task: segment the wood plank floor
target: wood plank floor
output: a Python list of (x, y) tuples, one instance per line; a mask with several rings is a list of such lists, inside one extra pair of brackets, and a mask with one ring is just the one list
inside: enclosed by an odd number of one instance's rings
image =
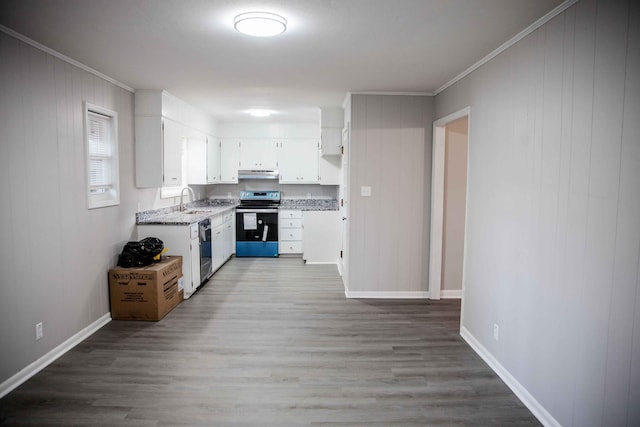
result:
[(335, 266), (306, 265), (298, 258), (263, 259), (255, 258), (232, 258), (203, 288), (158, 322), (113, 321), (0, 401), (0, 425), (225, 426), (352, 425), (365, 426), (425, 426), (540, 425), (530, 412), (459, 336), (459, 300), (347, 300)]

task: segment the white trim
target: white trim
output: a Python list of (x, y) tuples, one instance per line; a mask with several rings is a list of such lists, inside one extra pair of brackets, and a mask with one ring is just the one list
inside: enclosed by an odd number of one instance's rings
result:
[(356, 95), (379, 95), (400, 96), (422, 96), (433, 97), (435, 93), (431, 92), (406, 92), (384, 91), (359, 91), (355, 92), (351, 92), (351, 94)]
[(305, 261), (305, 264), (310, 265), (336, 265), (339, 271), (340, 269), (337, 262), (319, 262), (321, 261), (315, 262), (309, 261)]
[[(429, 256), (429, 298), (435, 300), (441, 299), (442, 267), (443, 224), (444, 206), (444, 180), (445, 158), (445, 125), (460, 118), (467, 117), (470, 125), (471, 108), (469, 106), (462, 109), (433, 122), (433, 139), (431, 197), (430, 249)], [(467, 192), (465, 210), (465, 223), (463, 265), (463, 278), (462, 289), (464, 289), (464, 261), (466, 257), (466, 226), (468, 214), (468, 190)], [(469, 186), (469, 156), (467, 156), (467, 191)], [(468, 133), (467, 142), (471, 138)]]
[(444, 212), (444, 186), (445, 164), (445, 126), (437, 126), (434, 122), (433, 129), (432, 163), (431, 198), (430, 233), (429, 285), (429, 298), (435, 300), (440, 300), (442, 259), (443, 234)]
[(101, 317), (38, 359), (24, 368), (14, 375), (0, 384), (0, 398), (2, 398), (16, 388), (22, 384), (84, 340), (108, 323), (112, 320), (109, 312)]
[(437, 95), (446, 89), (462, 79), (506, 50), (557, 16), (576, 3), (579, 0), (566, 0), (555, 8), (510, 39), (486, 56), (468, 68), (460, 74), (434, 91), (433, 95)]
[(441, 290), (441, 295), (440, 295), (442, 299), (462, 299), (462, 291), (461, 289), (459, 290)]
[(424, 299), (428, 298), (429, 294), (428, 292), (420, 291), (415, 291), (379, 292), (357, 292), (349, 291), (345, 289), (345, 296), (348, 298), (375, 299)]
[(460, 335), (469, 345), (505, 383), (523, 403), (544, 426), (555, 427), (561, 427), (561, 425), (528, 391), (505, 367), (501, 365), (495, 357), (465, 328), (461, 326)]
[(129, 86), (110, 77), (69, 57), (54, 50), (13, 30), (5, 26), (0, 24), (0, 31), (1, 31), (23, 42), (28, 44), (53, 56), (92, 74), (126, 90), (133, 93), (135, 90)]

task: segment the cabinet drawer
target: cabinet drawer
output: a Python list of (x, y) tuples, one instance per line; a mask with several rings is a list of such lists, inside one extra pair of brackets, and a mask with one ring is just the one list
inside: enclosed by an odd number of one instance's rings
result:
[(302, 229), (299, 228), (295, 229), (291, 228), (293, 229), (281, 229), (280, 232), (280, 239), (278, 240), (287, 241), (301, 241), (302, 239)]
[(279, 243), (279, 254), (283, 254), (302, 253), (302, 242), (300, 241), (284, 241)]
[(280, 218), (279, 223), (280, 228), (286, 228), (284, 229), (293, 228), (302, 228), (302, 219), (294, 218)]
[(302, 211), (300, 210), (279, 210), (279, 217), (281, 220), (284, 219), (293, 219), (291, 218), (298, 219), (302, 219)]

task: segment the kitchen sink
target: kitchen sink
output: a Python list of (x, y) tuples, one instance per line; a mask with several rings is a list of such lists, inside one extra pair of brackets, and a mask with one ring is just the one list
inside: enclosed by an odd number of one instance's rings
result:
[(212, 212), (209, 210), (188, 210), (181, 212), (184, 214), (208, 214)]

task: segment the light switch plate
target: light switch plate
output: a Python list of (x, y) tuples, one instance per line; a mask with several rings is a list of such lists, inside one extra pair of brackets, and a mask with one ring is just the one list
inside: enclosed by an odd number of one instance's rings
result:
[(371, 195), (371, 187), (369, 186), (361, 186), (361, 196), (364, 197), (370, 197)]

